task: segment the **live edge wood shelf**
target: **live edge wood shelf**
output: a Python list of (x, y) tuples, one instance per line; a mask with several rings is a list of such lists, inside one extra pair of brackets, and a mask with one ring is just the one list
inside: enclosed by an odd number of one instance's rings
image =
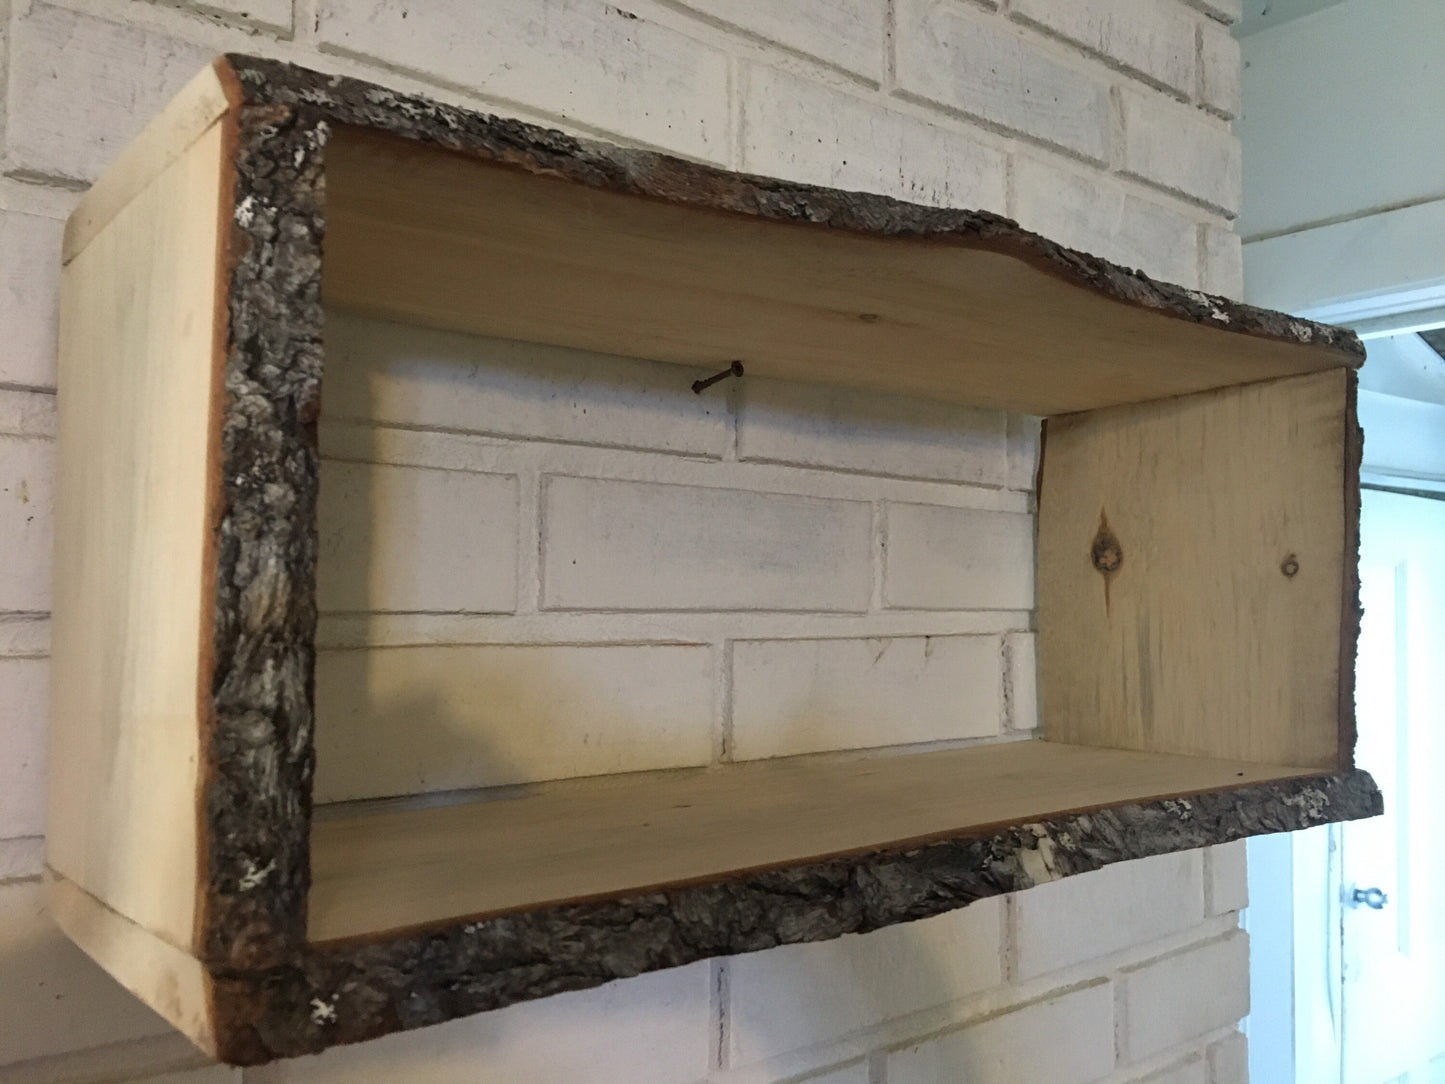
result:
[[(237, 1064), (289, 1056), (707, 957), (874, 929), (1128, 859), (1378, 813), (1379, 791), (1352, 763), (1359, 453), (1354, 372), (1364, 353), (1351, 333), (1177, 288), (1054, 244), (998, 217), (785, 183), (599, 144), (256, 58), (219, 59), (135, 140), (69, 219), (64, 254), (49, 869), (54, 916), (81, 946), (206, 1050)], [(1036, 521), (1042, 740), (888, 755), (842, 754), (541, 784), (489, 800), (312, 814), (319, 406), (325, 365), (324, 304), (407, 323), (718, 369), (743, 358), (749, 375), (845, 385), (1047, 416)]]

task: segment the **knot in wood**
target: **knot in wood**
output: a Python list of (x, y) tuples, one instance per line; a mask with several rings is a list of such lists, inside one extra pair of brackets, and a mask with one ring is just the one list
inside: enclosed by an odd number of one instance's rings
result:
[(1100, 572), (1107, 576), (1117, 571), (1122, 564), (1123, 556), (1121, 544), (1109, 527), (1106, 520), (1102, 516), (1100, 526), (1092, 544), (1090, 554), (1093, 566)]
[(1280, 567), (1283, 574), (1288, 578), (1293, 578), (1298, 572), (1300, 568), (1299, 562), (1295, 554), (1291, 553), (1285, 558)]

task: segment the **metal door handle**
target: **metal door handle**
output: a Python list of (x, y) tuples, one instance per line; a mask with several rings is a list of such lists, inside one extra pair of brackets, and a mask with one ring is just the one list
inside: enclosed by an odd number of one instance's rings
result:
[(1351, 903), (1357, 907), (1362, 905), (1377, 910), (1382, 910), (1388, 902), (1388, 897), (1382, 889), (1375, 887), (1363, 889), (1357, 887), (1352, 889)]

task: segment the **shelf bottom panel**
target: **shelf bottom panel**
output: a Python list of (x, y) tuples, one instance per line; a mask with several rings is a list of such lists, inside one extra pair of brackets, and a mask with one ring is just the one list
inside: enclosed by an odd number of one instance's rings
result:
[(508, 788), (475, 801), (422, 808), (341, 808), (324, 812), (313, 825), (308, 937), (315, 943), (364, 936), (455, 920), (720, 880), (743, 873), (813, 863), (827, 858), (911, 847), (1066, 814), (1320, 773), (1320, 769), (1257, 764), (1029, 741), (931, 752), (818, 756)]

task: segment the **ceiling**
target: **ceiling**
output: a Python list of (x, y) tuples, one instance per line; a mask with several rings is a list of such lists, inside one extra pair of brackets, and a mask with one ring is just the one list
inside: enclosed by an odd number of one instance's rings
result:
[(1241, 20), (1234, 29), (1235, 36), (1242, 37), (1308, 15), (1341, 2), (1341, 0), (1243, 0)]
[(1409, 399), (1445, 404), (1445, 328), (1438, 328), (1417, 334), (1412, 332), (1372, 337), (1366, 343), (1368, 359), (1360, 374), (1360, 385), (1362, 389)]

